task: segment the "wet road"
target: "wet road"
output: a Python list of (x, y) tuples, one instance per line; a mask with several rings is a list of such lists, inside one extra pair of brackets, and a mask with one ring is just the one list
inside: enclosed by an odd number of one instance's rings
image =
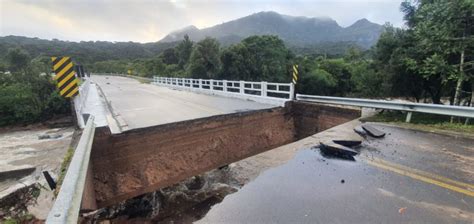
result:
[[(222, 202), (213, 206), (197, 223), (474, 223), (474, 140), (456, 137), (409, 130), (387, 126), (376, 126), (390, 134), (383, 139), (368, 139), (360, 149), (361, 153), (353, 161), (349, 161), (323, 157), (318, 148), (310, 147), (297, 151), (296, 156), (285, 164), (265, 171), (237, 192), (226, 196)], [(314, 143), (319, 142), (316, 134), (310, 141)]]
[(262, 109), (275, 107), (276, 106), (238, 99), (200, 94), (184, 91), (174, 90), (169, 88), (156, 86), (149, 84), (144, 84), (134, 79), (130, 78), (115, 76), (92, 76), (92, 80), (98, 84), (105, 94), (107, 98), (111, 103), (113, 110), (119, 117), (119, 122), (125, 122), (119, 126), (129, 126), (124, 129), (131, 129), (151, 126), (205, 117), (242, 111)]

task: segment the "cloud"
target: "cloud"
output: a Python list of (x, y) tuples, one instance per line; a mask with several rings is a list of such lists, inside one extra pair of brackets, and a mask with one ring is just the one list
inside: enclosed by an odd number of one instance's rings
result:
[(326, 0), (279, 0), (275, 1), (265, 0), (215, 0), (211, 1), (199, 0), (135, 0), (19, 0), (0, 0), (0, 35), (20, 35), (50, 39), (54, 38), (74, 41), (91, 40), (126, 41), (151, 42), (157, 41), (170, 32), (189, 25), (195, 25), (200, 28), (208, 27), (261, 11), (275, 11), (283, 14), (312, 17), (330, 17), (336, 20), (341, 26), (347, 26), (361, 18), (366, 18), (374, 22), (381, 23), (390, 22), (397, 26), (402, 26), (402, 16), (399, 10), (400, 1), (386, 0), (374, 0), (370, 1), (356, 0), (339, 0), (334, 1)]

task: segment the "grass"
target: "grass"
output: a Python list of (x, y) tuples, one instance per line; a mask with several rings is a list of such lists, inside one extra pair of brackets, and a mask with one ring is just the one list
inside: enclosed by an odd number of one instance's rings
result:
[(57, 187), (55, 193), (56, 194), (57, 194), (62, 183), (66, 174), (68, 167), (71, 161), (74, 154), (74, 150), (73, 148), (69, 148), (67, 151), (65, 156), (61, 165), (60, 172), (57, 182)]
[(459, 118), (455, 117), (453, 123), (450, 122), (451, 118), (450, 116), (428, 114), (422, 113), (413, 113), (410, 124), (405, 122), (406, 114), (398, 111), (386, 111), (375, 116), (363, 119), (363, 121), (376, 122), (382, 122), (395, 124), (429, 131), (438, 130), (460, 132), (468, 134), (474, 134), (474, 125), (472, 120), (469, 125), (465, 125), (465, 118)]
[(2, 221), (2, 223), (7, 224), (14, 224), (27, 223), (31, 223), (33, 221), (34, 217), (33, 215), (29, 214), (25, 214), (20, 217), (13, 218), (9, 218)]

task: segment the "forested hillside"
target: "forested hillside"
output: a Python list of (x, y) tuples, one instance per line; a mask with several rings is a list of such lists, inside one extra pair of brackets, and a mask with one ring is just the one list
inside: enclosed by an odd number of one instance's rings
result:
[(293, 46), (302, 46), (320, 44), (320, 43), (349, 42), (365, 48), (368, 48), (376, 43), (382, 31), (382, 26), (371, 22), (366, 19), (360, 19), (350, 26), (345, 28), (338, 25), (338, 23), (330, 18), (316, 18), (300, 17), (284, 15), (272, 11), (257, 13), (208, 28), (200, 29), (192, 26), (173, 32), (165, 37), (159, 42), (172, 42), (180, 40), (186, 33), (192, 41), (198, 41), (208, 37), (216, 38), (222, 45), (227, 46), (231, 44), (235, 44), (247, 37), (255, 35), (276, 35), (286, 43)]
[(174, 46), (177, 44), (172, 42), (168, 43), (147, 43), (143, 44), (134, 42), (118, 42), (96, 41), (89, 41), (73, 42), (57, 40), (47, 40), (36, 38), (32, 38), (17, 36), (7, 36), (5, 37), (0, 37), (0, 58), (4, 58), (7, 53), (9, 48), (21, 48), (28, 52), (29, 55), (34, 58), (42, 56), (72, 55), (77, 62), (84, 63), (92, 63), (107, 60), (112, 60), (144, 58), (152, 57), (160, 53), (166, 49)]
[[(9, 104), (0, 110), (1, 117), (20, 115), (24, 121), (39, 119), (43, 110), (55, 109), (47, 103), (52, 91), (52, 84), (49, 92), (37, 97), (35, 87), (36, 78), (25, 79), (16, 77), (36, 76), (41, 72), (46, 75), (50, 70), (50, 55), (68, 55), (74, 58), (76, 62), (84, 64), (89, 71), (98, 72), (126, 73), (130, 70), (133, 75), (148, 77), (154, 76), (203, 78), (208, 79), (247, 80), (278, 82), (290, 82), (291, 66), (298, 63), (300, 70), (300, 79), (297, 86), (297, 93), (339, 96), (351, 96), (375, 98), (388, 97), (400, 97), (417, 101), (463, 105), (473, 105), (474, 75), (474, 57), (473, 16), (474, 2), (469, 0), (437, 1), (405, 2), (400, 6), (405, 16), (406, 28), (401, 28), (385, 25), (377, 42), (371, 49), (365, 49), (351, 42), (329, 43), (317, 43), (300, 46), (291, 45), (275, 35), (263, 35), (251, 36), (229, 46), (222, 44), (218, 39), (207, 37), (196, 42), (187, 35), (172, 43), (158, 43), (140, 44), (136, 43), (84, 42), (79, 43), (19, 37), (0, 37), (0, 67), (2, 82), (0, 86), (0, 104), (24, 100), (14, 97), (26, 97), (16, 91), (23, 91), (15, 86), (23, 80), (31, 80), (28, 91), (31, 102), (41, 102), (41, 107), (35, 108), (36, 117), (28, 113), (15, 111)], [(351, 28), (360, 33), (368, 23), (360, 21)]]

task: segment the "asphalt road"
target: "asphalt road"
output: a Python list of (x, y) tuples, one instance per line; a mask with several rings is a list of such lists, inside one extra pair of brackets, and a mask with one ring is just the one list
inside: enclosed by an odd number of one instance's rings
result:
[(294, 158), (284, 164), (267, 170), (235, 193), (226, 196), (221, 203), (209, 205), (198, 205), (210, 209), (197, 218), (197, 223), (474, 223), (474, 139), (408, 130), (395, 127), (376, 125), (389, 134), (383, 139), (369, 139), (365, 141), (354, 161), (350, 161), (324, 156), (316, 146), (320, 140), (327, 140), (328, 135), (348, 137), (352, 127), (346, 126), (315, 135), (304, 140), (303, 149), (297, 150)]
[(122, 126), (129, 126), (125, 129), (132, 129), (157, 125), (211, 116), (250, 110), (254, 110), (274, 107), (276, 106), (238, 99), (194, 93), (185, 91), (175, 90), (164, 87), (159, 87), (154, 85), (141, 83), (135, 79), (116, 76), (97, 76), (92, 76), (92, 80), (97, 83), (111, 103), (114, 113), (118, 115), (119, 121), (123, 121), (127, 124), (119, 124)]

